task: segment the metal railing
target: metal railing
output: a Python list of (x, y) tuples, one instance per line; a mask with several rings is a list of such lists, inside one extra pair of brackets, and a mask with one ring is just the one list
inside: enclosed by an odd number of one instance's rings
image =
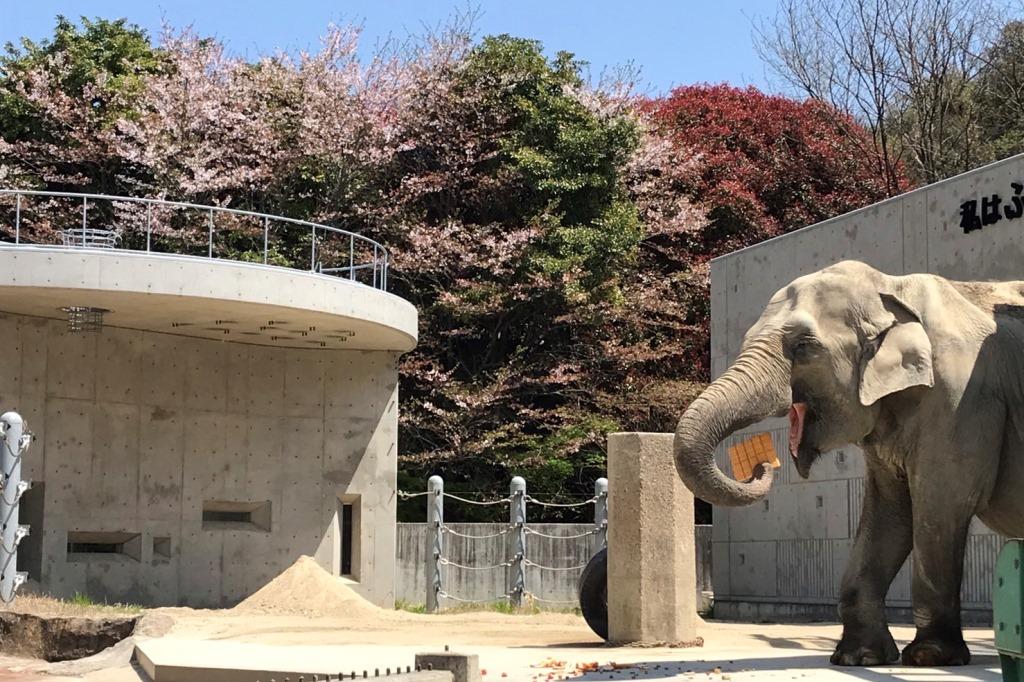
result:
[[(445, 492), (443, 478), (435, 475), (428, 479), (426, 492), (416, 493), (399, 492), (400, 497), (407, 499), (423, 496), (427, 497), (427, 550), (425, 555), (427, 583), (426, 596), (426, 611), (433, 613), (440, 609), (445, 600), (461, 603), (489, 603), (504, 601), (515, 607), (521, 607), (527, 599), (543, 603), (562, 605), (577, 605), (577, 600), (565, 601), (543, 598), (528, 589), (527, 571), (583, 571), (587, 563), (563, 566), (548, 566), (532, 561), (527, 550), (527, 536), (532, 535), (551, 540), (571, 541), (597, 535), (594, 553), (607, 546), (607, 515), (608, 481), (604, 477), (596, 480), (593, 497), (577, 503), (555, 503), (542, 501), (527, 495), (525, 479), (518, 476), (511, 479), (509, 496), (491, 500), (472, 500)], [(444, 518), (444, 498), (462, 503), (483, 506), (508, 505), (509, 524), (495, 533), (485, 534), (463, 534), (446, 525)], [(576, 508), (594, 505), (594, 526), (584, 533), (573, 535), (548, 535), (527, 524), (527, 503), (545, 507)], [(507, 592), (487, 599), (479, 600), (451, 594), (444, 590), (446, 567), (467, 571), (507, 570), (508, 579)], [(464, 565), (453, 562), (445, 553), (445, 534), (468, 540), (485, 540), (506, 535), (510, 536), (510, 554), (500, 563), (488, 565)]]
[(222, 259), (299, 269), (350, 280), (382, 290), (388, 289), (389, 255), (384, 246), (371, 239), (336, 227), (285, 217), (244, 210), (156, 199), (82, 193), (8, 189), (0, 188), (0, 242), (39, 245), (57, 245), (69, 248), (104, 248)]

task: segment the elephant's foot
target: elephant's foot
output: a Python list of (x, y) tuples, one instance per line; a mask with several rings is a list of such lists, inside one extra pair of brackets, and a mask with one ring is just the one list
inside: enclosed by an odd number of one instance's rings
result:
[(830, 659), (832, 665), (845, 666), (875, 666), (893, 663), (899, 660), (899, 651), (891, 635), (886, 628), (879, 632), (874, 633), (869, 637), (863, 637), (847, 636), (845, 632)]
[(902, 652), (902, 663), (906, 665), (928, 667), (958, 666), (970, 664), (971, 656), (968, 648), (962, 639), (957, 640), (919, 639), (915, 638)]

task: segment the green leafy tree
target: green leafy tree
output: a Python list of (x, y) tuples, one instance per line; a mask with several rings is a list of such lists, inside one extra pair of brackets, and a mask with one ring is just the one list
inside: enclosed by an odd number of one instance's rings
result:
[(984, 141), (988, 158), (995, 161), (1024, 151), (1024, 21), (1011, 21), (1005, 25), (996, 41), (984, 54), (984, 64), (974, 90), (979, 114), (980, 139)]
[[(8, 43), (0, 60), (0, 138), (5, 144), (0, 150), (0, 176), (30, 185), (77, 186), (99, 191), (115, 191), (124, 161), (111, 149), (116, 122), (135, 116), (137, 101), (146, 88), (146, 76), (159, 72), (164, 64), (160, 53), (153, 48), (145, 31), (122, 20), (113, 21), (82, 18), (80, 26), (61, 16), (57, 20), (53, 38), (36, 42), (24, 38), (19, 46)], [(17, 166), (20, 172), (14, 173), (11, 166)]]
[(417, 479), (440, 470), (452, 484), (479, 490), (502, 489), (514, 472), (530, 476), (532, 485), (562, 494), (583, 493), (599, 470), (604, 434), (616, 424), (596, 406), (597, 390), (610, 379), (602, 373), (600, 343), (608, 319), (604, 309), (621, 301), (623, 275), (634, 261), (643, 232), (625, 181), (625, 170), (641, 136), (635, 118), (626, 109), (587, 104), (580, 63), (564, 52), (547, 60), (538, 42), (499, 35), (485, 39), (421, 93), (408, 112), (396, 191), (407, 200), (403, 231), (390, 238), (398, 246), (402, 293), (418, 304), (424, 331), (419, 348), (404, 362), (403, 393), (407, 398), (402, 437), (406, 474)]

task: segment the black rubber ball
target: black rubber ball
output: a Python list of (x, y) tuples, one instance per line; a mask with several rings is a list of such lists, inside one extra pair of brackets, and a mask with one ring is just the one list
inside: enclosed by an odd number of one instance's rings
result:
[(607, 547), (594, 555), (583, 570), (578, 583), (578, 592), (580, 608), (583, 616), (589, 627), (599, 636), (603, 639), (608, 640), (607, 572)]

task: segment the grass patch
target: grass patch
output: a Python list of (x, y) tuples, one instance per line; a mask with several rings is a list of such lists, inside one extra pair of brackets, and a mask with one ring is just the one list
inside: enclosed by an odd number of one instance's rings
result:
[(105, 601), (99, 602), (90, 597), (89, 595), (76, 591), (72, 598), (66, 601), (70, 605), (83, 608), (113, 609), (135, 613), (142, 612), (144, 607), (136, 604), (124, 603), (109, 604)]
[[(444, 614), (456, 614), (480, 612), (494, 612), (509, 615), (537, 615), (543, 613), (565, 614), (581, 616), (581, 610), (577, 607), (569, 607), (553, 609), (541, 609), (537, 602), (529, 601), (518, 607), (507, 601), (494, 601), (496, 602), (465, 604), (458, 604), (447, 606), (439, 613)], [(414, 603), (403, 600), (396, 600), (394, 609), (415, 613), (426, 614), (427, 612), (424, 604)]]
[(424, 604), (408, 602), (404, 600), (400, 599), (395, 601), (395, 610), (405, 611), (413, 613), (424, 614), (426, 613), (426, 608)]

